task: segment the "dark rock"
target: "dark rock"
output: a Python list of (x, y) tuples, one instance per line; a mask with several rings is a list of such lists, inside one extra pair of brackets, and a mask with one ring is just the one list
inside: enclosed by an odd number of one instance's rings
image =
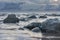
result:
[(41, 40), (60, 40), (60, 38), (41, 38)]
[(41, 32), (40, 28), (38, 27), (34, 28), (31, 30), (34, 32)]
[(46, 33), (46, 30), (48, 29), (41, 28), (40, 29), (42, 33)]
[(56, 34), (57, 32), (54, 30), (46, 30), (47, 33), (52, 33)]
[(26, 26), (23, 27), (26, 28), (30, 30), (31, 30), (36, 27), (40, 27), (41, 25), (41, 23), (38, 23), (34, 22)]
[(41, 38), (41, 40), (51, 40), (48, 38)]
[(9, 14), (7, 18), (5, 19), (4, 19), (3, 23), (18, 23), (19, 21), (19, 20), (16, 16), (15, 14)]
[(32, 18), (33, 19), (38, 18), (34, 15), (31, 16), (27, 18)]
[(0, 28), (0, 30), (16, 30), (16, 28)]
[(43, 15), (43, 16), (38, 17), (40, 18), (47, 18), (47, 16)]
[(20, 17), (19, 13), (17, 16)]
[(20, 28), (17, 30), (24, 30), (24, 28)]
[(60, 14), (45, 14), (48, 16), (60, 16)]
[(16, 30), (16, 28), (12, 28), (10, 29), (5, 29), (8, 30)]
[(5, 16), (7, 14), (0, 14), (0, 16)]
[(28, 19), (26, 18), (22, 18), (18, 20), (22, 21), (28, 21)]
[(57, 32), (59, 32), (60, 30), (60, 19), (59, 21), (56, 17), (55, 19), (48, 19), (42, 23), (42, 29), (46, 29), (47, 32), (47, 30), (51, 31), (52, 34), (52, 31)]

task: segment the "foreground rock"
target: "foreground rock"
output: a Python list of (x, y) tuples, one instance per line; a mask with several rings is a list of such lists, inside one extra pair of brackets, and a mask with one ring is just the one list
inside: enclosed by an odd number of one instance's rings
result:
[(34, 28), (31, 30), (34, 32), (41, 32), (40, 28), (38, 27)]
[(26, 26), (23, 27), (26, 28), (30, 30), (31, 30), (36, 27), (40, 27), (41, 25), (41, 23), (38, 23), (34, 22)]
[(5, 19), (4, 19), (3, 23), (18, 23), (19, 21), (19, 20), (16, 16), (15, 14), (9, 14), (7, 18)]
[(44, 22), (42, 24), (42, 29), (45, 29), (46, 32), (51, 32), (52, 34), (52, 30), (54, 32), (60, 32), (60, 20), (56, 18), (54, 19), (48, 19)]

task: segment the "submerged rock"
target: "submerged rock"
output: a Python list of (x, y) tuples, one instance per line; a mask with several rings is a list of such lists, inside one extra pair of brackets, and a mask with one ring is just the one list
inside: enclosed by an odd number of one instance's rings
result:
[(22, 21), (28, 21), (28, 19), (26, 18), (22, 18), (18, 20)]
[(42, 29), (46, 29), (47, 32), (47, 30), (51, 31), (51, 30), (56, 32), (60, 31), (60, 20), (56, 18), (54, 19), (49, 19), (43, 22), (42, 25)]
[(0, 28), (0, 30), (16, 30), (16, 28)]
[(19, 20), (16, 16), (15, 14), (9, 14), (7, 18), (3, 20), (3, 23), (15, 23), (19, 22)]
[(17, 30), (24, 30), (24, 28), (20, 28)]
[(34, 28), (31, 30), (34, 32), (41, 32), (40, 28), (38, 27)]
[(47, 16), (43, 15), (43, 16), (38, 17), (40, 18), (47, 18)]
[(60, 16), (60, 14), (59, 14), (53, 13), (55, 14), (45, 14), (48, 16)]
[(33, 19), (38, 18), (34, 15), (31, 16), (27, 18), (32, 18)]
[(34, 22), (26, 26), (23, 27), (26, 28), (30, 30), (31, 30), (36, 27), (40, 27), (41, 25), (41, 23), (38, 23)]
[(3, 13), (5, 14), (0, 14), (0, 16), (5, 16), (7, 14)]

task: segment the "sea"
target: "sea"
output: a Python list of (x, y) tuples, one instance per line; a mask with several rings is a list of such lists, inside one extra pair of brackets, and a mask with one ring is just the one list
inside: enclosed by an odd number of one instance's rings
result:
[[(48, 17), (44, 19), (40, 18), (39, 17), (39, 16), (47, 14), (60, 14), (60, 12), (53, 11), (55, 12), (0, 12), (0, 40), (48, 40), (59, 39), (60, 37), (58, 36), (51, 36), (53, 35), (49, 36), (46, 36), (41, 33), (42, 32), (36, 33), (31, 31), (27, 29), (23, 30), (17, 30), (21, 27), (22, 28), (27, 25), (33, 22), (40, 22), (41, 23), (48, 19), (53, 18), (51, 19), (58, 18), (60, 19), (60, 16), (46, 16)], [(37, 17), (38, 18), (27, 21), (19, 21), (19, 23), (14, 23), (16, 24), (10, 23), (3, 23), (3, 20), (10, 14), (15, 14), (17, 18), (20, 18), (18, 19), (23, 18), (27, 18), (28, 16), (27, 15), (31, 16), (32, 15), (36, 15)], [(8, 29), (12, 29), (13, 28), (17, 28), (14, 30), (5, 30)], [(4, 14), (4, 15), (3, 16), (3, 14)], [(49, 35), (50, 35), (50, 34), (49, 33)]]

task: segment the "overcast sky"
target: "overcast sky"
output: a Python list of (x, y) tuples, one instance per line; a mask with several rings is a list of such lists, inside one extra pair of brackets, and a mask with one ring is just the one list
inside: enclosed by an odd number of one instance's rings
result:
[(39, 4), (42, 3), (50, 3), (48, 2), (53, 3), (60, 3), (60, 0), (0, 0), (0, 2), (18, 2), (16, 3), (20, 2), (24, 2), (35, 3)]

